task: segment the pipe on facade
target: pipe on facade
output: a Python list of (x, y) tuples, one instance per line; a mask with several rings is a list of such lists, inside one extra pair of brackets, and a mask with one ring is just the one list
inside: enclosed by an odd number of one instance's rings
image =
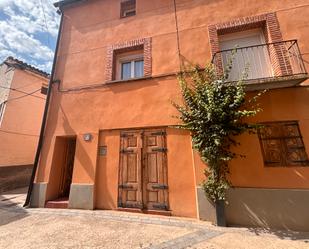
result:
[(24, 207), (28, 207), (30, 204), (31, 196), (32, 192), (37, 169), (43, 144), (44, 139), (44, 135), (47, 121), (49, 106), (51, 95), (52, 87), (54, 79), (55, 69), (56, 65), (59, 46), (60, 40), (63, 21), (63, 13), (61, 13), (60, 25), (59, 26), (57, 41), (55, 51), (52, 68), (51, 74), (48, 87), (46, 101), (42, 122), (39, 139), (36, 153), (33, 168), (28, 190), (26, 200), (24, 204)]
[(179, 62), (179, 66), (180, 72), (181, 72), (183, 68), (182, 67), (182, 62), (180, 46), (180, 42), (179, 29), (178, 20), (177, 9), (177, 5), (176, 0), (173, 1), (174, 5), (174, 9), (175, 23), (176, 30), (177, 42), (177, 49)]

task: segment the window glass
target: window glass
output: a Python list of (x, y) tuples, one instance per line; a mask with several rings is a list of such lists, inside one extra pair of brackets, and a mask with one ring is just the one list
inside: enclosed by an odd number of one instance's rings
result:
[(120, 14), (121, 18), (132, 16), (136, 15), (136, 1), (134, 0), (122, 0), (121, 3), (121, 12)]
[(134, 77), (136, 78), (143, 77), (144, 75), (144, 61), (142, 60), (137, 61), (133, 62), (135, 63), (134, 68)]
[(131, 77), (131, 62), (125, 62), (127, 63), (122, 63), (121, 68), (121, 79), (125, 80), (126, 79), (130, 79)]

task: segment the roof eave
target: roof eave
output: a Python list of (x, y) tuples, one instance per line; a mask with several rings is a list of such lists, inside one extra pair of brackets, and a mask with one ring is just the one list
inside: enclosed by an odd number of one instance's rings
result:
[(62, 8), (67, 6), (70, 5), (80, 2), (86, 1), (88, 0), (64, 0), (56, 2), (54, 4), (55, 7), (60, 9), (61, 10)]
[(8, 66), (23, 70), (27, 70), (33, 73), (41, 76), (45, 78), (49, 78), (50, 76), (49, 74), (31, 65), (17, 59), (10, 56), (1, 64), (5, 64)]

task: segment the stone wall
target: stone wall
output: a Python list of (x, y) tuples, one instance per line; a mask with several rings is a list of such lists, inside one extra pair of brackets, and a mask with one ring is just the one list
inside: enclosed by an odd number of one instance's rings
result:
[(31, 165), (23, 165), (19, 166), (14, 166), (0, 167), (0, 193), (18, 188), (25, 187), (29, 185), (31, 175), (33, 166)]

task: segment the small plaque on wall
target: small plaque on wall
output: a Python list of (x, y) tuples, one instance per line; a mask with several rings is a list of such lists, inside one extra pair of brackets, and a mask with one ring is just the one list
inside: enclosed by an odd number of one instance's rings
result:
[(100, 146), (99, 149), (99, 155), (102, 156), (106, 156), (107, 152), (107, 146)]

